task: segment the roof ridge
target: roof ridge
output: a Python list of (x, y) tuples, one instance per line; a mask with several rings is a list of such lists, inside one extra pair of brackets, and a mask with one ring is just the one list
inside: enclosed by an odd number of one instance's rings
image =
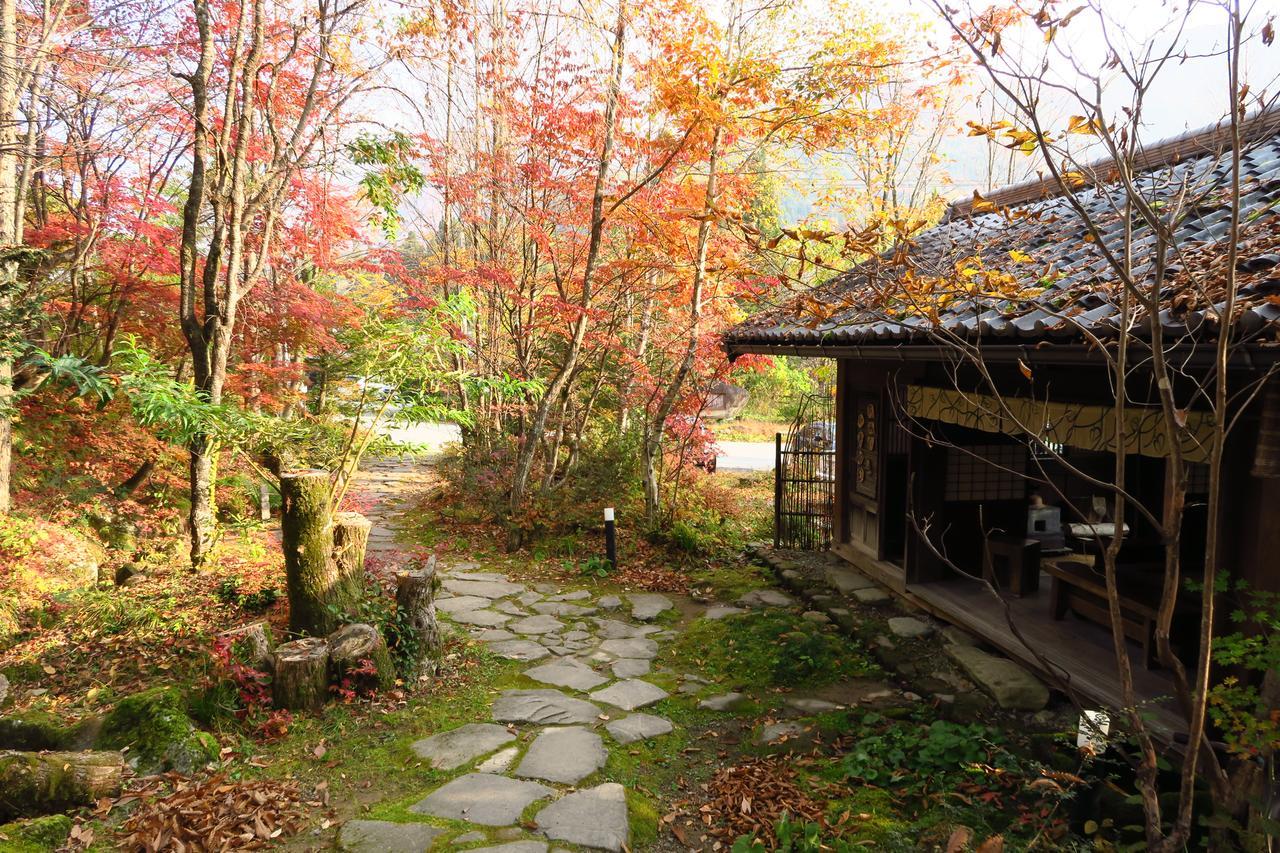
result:
[[(1188, 159), (1216, 155), (1225, 151), (1230, 135), (1228, 120), (1224, 118), (1210, 125), (1163, 139), (1149, 146), (1144, 146), (1137, 152), (1135, 167), (1138, 172), (1148, 172), (1171, 167)], [(1017, 206), (1064, 195), (1056, 178), (1043, 176), (1002, 187), (985, 196), (984, 201), (1003, 207)], [(1246, 118), (1241, 127), (1242, 139), (1246, 142), (1280, 134), (1280, 108), (1268, 108)], [(1105, 156), (1082, 167), (1086, 187), (1114, 182), (1114, 157)], [(973, 214), (974, 198), (962, 198), (951, 203), (941, 221), (945, 223)]]

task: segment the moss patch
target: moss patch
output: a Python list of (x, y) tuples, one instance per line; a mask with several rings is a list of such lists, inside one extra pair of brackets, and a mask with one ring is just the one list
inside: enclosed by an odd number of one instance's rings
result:
[(72, 828), (72, 820), (64, 815), (52, 815), (0, 825), (0, 853), (35, 853), (55, 850), (63, 845), (69, 836)]
[(879, 668), (857, 641), (841, 633), (826, 629), (788, 612), (750, 612), (716, 620), (701, 619), (691, 625), (668, 652), (667, 657), (674, 664), (695, 667), (714, 680), (742, 686), (763, 687), (797, 685), (818, 686), (846, 679), (879, 674)]
[(103, 747), (129, 750), (128, 757), (137, 759), (137, 770), (142, 773), (169, 769), (188, 774), (218, 757), (218, 743), (209, 733), (196, 730), (187, 714), (186, 703), (180, 691), (171, 687), (161, 687), (123, 698), (105, 718), (99, 742)]

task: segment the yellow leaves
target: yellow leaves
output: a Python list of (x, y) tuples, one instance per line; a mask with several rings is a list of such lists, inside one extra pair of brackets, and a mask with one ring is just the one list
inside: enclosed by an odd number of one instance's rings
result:
[(977, 214), (995, 212), (999, 209), (995, 203), (989, 201), (985, 198), (975, 189), (973, 192), (973, 198), (971, 204), (971, 208), (973, 213)]
[(1104, 127), (1095, 120), (1087, 118), (1083, 116), (1071, 116), (1068, 120), (1067, 134), (1074, 134), (1092, 136), (1099, 136)]
[(1015, 249), (1008, 252), (1008, 254), (1011, 260), (1017, 263), (1030, 263), (1034, 261), (1034, 257), (1029, 254)]

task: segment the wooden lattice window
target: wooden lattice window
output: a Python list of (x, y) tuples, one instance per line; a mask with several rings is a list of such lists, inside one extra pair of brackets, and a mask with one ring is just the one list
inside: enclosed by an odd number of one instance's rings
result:
[(1016, 500), (1026, 496), (1026, 448), (1016, 444), (992, 444), (949, 449), (947, 456), (947, 469), (944, 497), (947, 501)]
[(854, 456), (854, 485), (857, 492), (866, 496), (874, 498), (877, 492), (878, 478), (878, 426), (877, 422), (878, 406), (875, 397), (860, 396), (856, 401), (855, 407)]

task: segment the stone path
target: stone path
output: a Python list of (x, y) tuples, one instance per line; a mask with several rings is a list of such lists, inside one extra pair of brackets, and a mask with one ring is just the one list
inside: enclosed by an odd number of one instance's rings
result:
[[(662, 710), (669, 693), (650, 678), (662, 645), (678, 635), (667, 626), (677, 617), (673, 601), (664, 595), (647, 593), (597, 595), (585, 590), (563, 589), (464, 565), (439, 565), (442, 588), (436, 603), (440, 618), (486, 645), (496, 655), (527, 664), (523, 672), (533, 687), (504, 690), (491, 701), (488, 716), (412, 743), (412, 750), (432, 767), (452, 777), (408, 805), (408, 811), (436, 823), (350, 820), (339, 831), (338, 846), (353, 851), (495, 850), (510, 853), (556, 853), (555, 842), (607, 851), (629, 850), (631, 841), (626, 789), (602, 777), (611, 750), (671, 734), (676, 728)], [(374, 521), (370, 550), (394, 551), (395, 498), (427, 478), (402, 462), (378, 462), (362, 475), (361, 484), (376, 505), (363, 511)], [(761, 590), (743, 597), (736, 605), (712, 604), (704, 615), (715, 619), (748, 608), (793, 606), (795, 600), (775, 590)], [(703, 707), (731, 711), (750, 699), (731, 693), (705, 701)], [(704, 693), (706, 680), (692, 673), (679, 675), (681, 694)]]

